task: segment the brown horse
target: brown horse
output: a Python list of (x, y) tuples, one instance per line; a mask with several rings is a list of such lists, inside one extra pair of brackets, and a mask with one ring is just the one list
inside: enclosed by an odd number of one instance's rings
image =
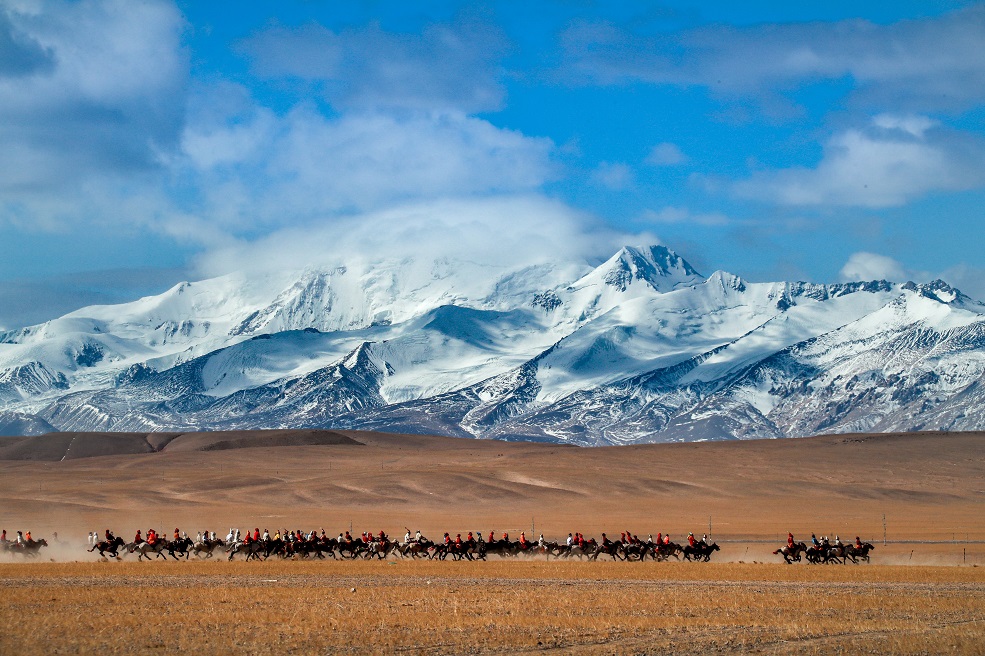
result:
[(856, 565), (860, 559), (868, 563), (870, 561), (869, 552), (875, 549), (875, 548), (872, 544), (867, 542), (860, 547), (858, 547), (854, 544), (849, 544), (845, 550), (845, 556), (853, 561)]
[(43, 538), (39, 540), (33, 540), (22, 542), (14, 542), (10, 543), (9, 550), (12, 553), (18, 553), (22, 555), (26, 558), (37, 558), (41, 547), (47, 547), (48, 543)]
[(779, 554), (782, 555), (786, 563), (790, 564), (801, 561), (801, 554), (807, 552), (807, 545), (803, 542), (795, 543), (792, 548), (787, 544), (772, 552), (775, 555)]

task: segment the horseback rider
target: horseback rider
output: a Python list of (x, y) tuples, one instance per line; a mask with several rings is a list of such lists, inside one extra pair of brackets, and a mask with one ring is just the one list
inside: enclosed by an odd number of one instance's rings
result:
[(608, 547), (611, 543), (606, 534), (604, 531), (601, 535), (602, 539), (602, 547)]
[(116, 539), (115, 538), (114, 534), (108, 529), (106, 529), (105, 532), (105, 538), (107, 542), (112, 542)]
[(521, 532), (519, 540), (519, 542), (521, 549), (527, 549), (528, 545), (528, 542), (525, 536), (525, 532)]
[(669, 533), (664, 536), (663, 543), (666, 546), (670, 545), (670, 537)]
[(813, 546), (815, 549), (819, 549), (821, 545), (815, 533), (812, 533), (811, 537), (811, 541)]
[(135, 536), (134, 541), (134, 545), (138, 545), (144, 542), (140, 529), (138, 529)]
[(156, 544), (157, 540), (157, 536), (156, 532), (153, 528), (147, 530), (147, 536), (146, 540), (147, 544), (152, 546)]
[(25, 540), (24, 539), (23, 533), (21, 531), (17, 531), (17, 537), (15, 540), (15, 544), (22, 545), (23, 545)]
[(834, 545), (835, 547), (839, 547), (843, 546), (843, 545), (840, 539), (840, 536), (836, 535)]
[(693, 534), (694, 533), (689, 532), (688, 535), (688, 542), (689, 546), (693, 548), (695, 546), (696, 540)]
[(859, 536), (856, 536), (854, 545), (856, 549), (863, 550), (864, 546), (861, 542)]
[(792, 532), (788, 532), (787, 543), (787, 547), (792, 550), (794, 547), (795, 541), (794, 543), (794, 538), (792, 534)]

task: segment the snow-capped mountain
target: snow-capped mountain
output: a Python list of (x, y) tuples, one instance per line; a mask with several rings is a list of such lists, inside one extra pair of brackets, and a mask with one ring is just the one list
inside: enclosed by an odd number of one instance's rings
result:
[(592, 444), (812, 435), (821, 432), (978, 429), (984, 424), (985, 306), (940, 281), (922, 285), (881, 281), (832, 285), (801, 283), (751, 283), (721, 271), (704, 278), (677, 254), (661, 246), (625, 247), (601, 265), (549, 261), (514, 270), (452, 259), (353, 260), (325, 269), (286, 271), (255, 278), (235, 275), (178, 285), (163, 294), (122, 305), (88, 307), (44, 324), (0, 334), (0, 426), (8, 432), (41, 432), (45, 430), (154, 431), (302, 427), (349, 428)]

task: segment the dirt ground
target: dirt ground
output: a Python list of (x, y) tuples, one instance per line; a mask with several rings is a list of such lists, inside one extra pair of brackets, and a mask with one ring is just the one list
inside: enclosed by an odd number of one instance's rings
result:
[(807, 541), (811, 534), (860, 538), (875, 544), (913, 541), (914, 558), (927, 549), (920, 543), (964, 543), (969, 552), (982, 550), (975, 542), (985, 542), (985, 433), (842, 436), (742, 442), (660, 445), (587, 449), (550, 445), (359, 433), (351, 433), (357, 445), (240, 448), (216, 451), (185, 451), (87, 458), (56, 462), (0, 461), (0, 529), (33, 531), (34, 537), (52, 536), (84, 543), (88, 532), (110, 529), (127, 538), (151, 526), (169, 535), (176, 526), (191, 533), (207, 528), (224, 536), (229, 527), (342, 531), (383, 530), (394, 536), (419, 529), (428, 535), (474, 531), (563, 537), (573, 530), (597, 536), (602, 532), (669, 533), (680, 542), (690, 530), (721, 542), (782, 543), (788, 531)]
[[(0, 652), (125, 653), (146, 648), (165, 654), (226, 647), (245, 653), (662, 653), (699, 650), (721, 653), (985, 653), (985, 435), (832, 436), (794, 440), (585, 449), (561, 446), (351, 433), (357, 444), (278, 446), (95, 457), (50, 462), (0, 461), (0, 529), (27, 530), (52, 542), (35, 563), (0, 561)], [(151, 526), (161, 531), (251, 529), (384, 530), (395, 538), (420, 528), (427, 536), (491, 531), (559, 539), (576, 530), (589, 536), (668, 533), (681, 542), (689, 531), (708, 534), (723, 547), (712, 563), (571, 563), (508, 561), (483, 563), (363, 562), (102, 562), (85, 550), (87, 532), (110, 529), (127, 538)], [(806, 541), (811, 533), (870, 541), (876, 546), (870, 565), (822, 566), (784, 565), (771, 553), (789, 532)]]

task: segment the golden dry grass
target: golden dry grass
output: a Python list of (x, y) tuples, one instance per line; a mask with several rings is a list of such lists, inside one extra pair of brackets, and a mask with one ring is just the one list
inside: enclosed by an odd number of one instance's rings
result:
[(140, 650), (161, 653), (215, 652), (258, 653), (467, 653), (486, 654), (548, 651), (558, 653), (674, 653), (693, 651), (724, 653), (939, 653), (976, 654), (985, 652), (985, 568), (869, 567), (785, 567), (780, 565), (526, 562), (444, 563), (402, 561), (322, 563), (268, 561), (263, 563), (112, 563), (0, 565), (0, 633), (3, 653), (127, 653)]
[[(313, 446), (102, 457), (56, 462), (0, 461), (0, 529), (31, 529), (37, 539), (58, 530), (62, 543), (41, 552), (41, 563), (0, 562), (0, 653), (48, 653), (213, 652), (258, 653), (677, 653), (696, 650), (726, 653), (985, 653), (985, 566), (985, 529), (985, 435), (833, 436), (801, 440), (592, 449), (405, 436), (351, 434), (365, 446)], [(402, 534), (405, 526), (435, 537), (444, 532), (536, 530), (555, 540), (579, 529), (588, 535), (669, 531), (680, 541), (688, 530), (704, 533), (710, 520), (723, 549), (711, 564), (494, 561), (487, 563), (372, 562), (203, 562), (103, 563), (83, 550), (87, 531), (109, 528), (129, 539), (137, 528), (228, 531), (228, 527), (356, 529)], [(786, 566), (770, 553), (790, 530), (803, 540), (813, 531), (875, 541), (872, 566)]]

